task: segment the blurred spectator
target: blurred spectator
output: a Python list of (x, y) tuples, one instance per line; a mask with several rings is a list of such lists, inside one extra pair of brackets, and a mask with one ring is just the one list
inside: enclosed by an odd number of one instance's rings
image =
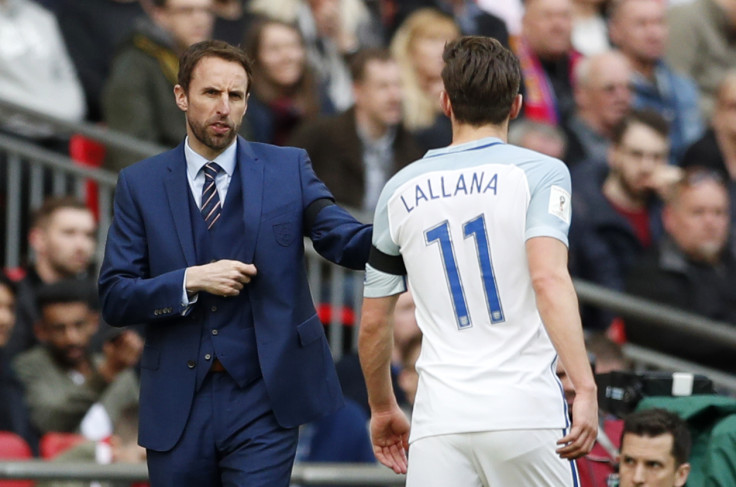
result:
[[(421, 332), (417, 324), (415, 316), (415, 304), (411, 292), (407, 291), (399, 296), (394, 312), (393, 321), (393, 342), (391, 375), (394, 392), (401, 407), (405, 408), (410, 407), (402, 387), (400, 386), (398, 377), (401, 371), (402, 357), (402, 351), (415, 336), (421, 336)], [(338, 375), (345, 397), (351, 399), (361, 406), (367, 418), (370, 414), (365, 380), (362, 373), (357, 353), (346, 355), (336, 364)]]
[(505, 47), (509, 48), (509, 34), (505, 22), (500, 18), (480, 8), (476, 1), (470, 0), (412, 0), (403, 2), (398, 2), (396, 19), (400, 25), (412, 12), (420, 8), (435, 8), (445, 13), (453, 18), (459, 27), (463, 35), (477, 35), (497, 38)]
[(248, 10), (247, 5), (251, 0), (213, 0), (213, 11), (216, 17), (213, 32), (213, 39), (223, 40), (233, 45), (239, 45), (242, 41), (244, 33), (248, 32), (256, 17), (253, 13)]
[(685, 485), (691, 468), (689, 462), (692, 442), (687, 423), (676, 414), (663, 409), (646, 409), (632, 413), (625, 417), (621, 438), (620, 469), (620, 487), (654, 486), (659, 487), (681, 487)]
[(442, 147), (451, 144), (452, 131), (449, 119), (442, 113), (440, 103), (440, 93), (443, 88), (441, 73), (444, 63), (442, 56), (445, 43), (460, 36), (459, 28), (452, 18), (434, 9), (419, 9), (410, 15), (399, 28), (391, 41), (390, 50), (399, 64), (403, 89), (403, 102), (404, 126), (415, 135), (422, 150)]
[(356, 53), (351, 67), (355, 105), (350, 109), (334, 117), (326, 118), (304, 125), (291, 140), (290, 144), (307, 149), (316, 173), (331, 190), (338, 203), (356, 209), (372, 212), (385, 182), (401, 168), (421, 157), (422, 153), (410, 133), (401, 126), (402, 114), (402, 93), (399, 66), (387, 50), (370, 48)]
[[(85, 113), (84, 93), (67, 50), (56, 20), (51, 13), (31, 0), (0, 0), (0, 99), (20, 105), (26, 108), (73, 122), (81, 121)], [(20, 115), (9, 115), (4, 109), (0, 114), (0, 127), (11, 132), (38, 139), (44, 139), (55, 149), (66, 150), (65, 146), (60, 147), (51, 126), (31, 121)]]
[(629, 371), (631, 367), (623, 352), (621, 345), (615, 342), (603, 333), (590, 333), (585, 340), (587, 349), (594, 359), (594, 368), (596, 374), (602, 374), (617, 371)]
[[(102, 103), (104, 119), (110, 128), (144, 140), (171, 147), (180, 143), (185, 133), (185, 119), (175, 102), (172, 90), (177, 82), (178, 54), (188, 46), (211, 37), (213, 26), (212, 0), (151, 0), (149, 16), (139, 18), (132, 34), (120, 48), (112, 63), (110, 75), (104, 87)], [(109, 151), (105, 164), (108, 169), (117, 171), (137, 160), (136, 156), (125, 151)]]
[(25, 276), (18, 284), (16, 324), (6, 349), (9, 359), (37, 343), (33, 331), (33, 325), (40, 317), (36, 302), (36, 292), (45, 284), (50, 284), (64, 279), (73, 278), (81, 282), (91, 282), (89, 271), (96, 248), (96, 224), (92, 213), (84, 202), (73, 197), (51, 197), (46, 200), (33, 216), (28, 236), (29, 244), (33, 252), (33, 259), (25, 270)]
[(572, 75), (576, 63), (581, 55), (572, 48), (571, 38), (572, 28), (572, 7), (571, 0), (526, 0), (521, 36), (512, 42), (512, 46), (520, 61), (524, 80), (524, 116), (530, 119), (554, 124), (564, 124), (571, 117), (574, 110)]
[(417, 334), (412, 334), (400, 347), (400, 361), (401, 367), (398, 373), (397, 381), (406, 398), (406, 405), (403, 409), (409, 419), (411, 419), (412, 408), (414, 404), (419, 382), (419, 377), (416, 368), (416, 363), (421, 353), (422, 337), (421, 333)]
[(666, 4), (660, 0), (617, 0), (612, 4), (610, 24), (611, 39), (628, 59), (632, 68), (633, 108), (651, 108), (659, 111), (670, 124), (670, 151), (671, 161), (675, 163), (680, 159), (686, 147), (702, 134), (703, 124), (698, 104), (699, 98), (698, 89), (693, 80), (675, 72), (663, 59), (668, 33), (666, 18)]
[(303, 121), (314, 117), (321, 112), (331, 112), (331, 107), (320, 91), (311, 68), (307, 64), (304, 42), (298, 29), (294, 26), (278, 20), (265, 19), (256, 22), (247, 32), (244, 42), (244, 48), (253, 64), (252, 86), (244, 122), (248, 123), (252, 141), (284, 145), (297, 126)]
[(64, 39), (79, 76), (84, 91), (87, 104), (87, 120), (97, 122), (102, 120), (101, 96), (104, 84), (109, 74), (112, 61), (119, 43), (130, 34), (136, 19), (145, 13), (138, 0), (57, 0), (59, 5), (57, 16)]
[(549, 156), (562, 160), (565, 154), (567, 139), (562, 129), (557, 126), (548, 123), (535, 121), (523, 118), (513, 121), (509, 127), (508, 143), (536, 151)]
[(346, 398), (344, 406), (336, 412), (309, 423), (304, 424), (300, 428), (297, 449), (296, 462), (360, 463), (375, 463), (376, 459), (373, 452), (368, 426), (369, 418), (361, 407), (352, 399)]
[(322, 83), (333, 106), (340, 111), (347, 109), (352, 104), (351, 81), (346, 58), (362, 47), (371, 47), (380, 45), (382, 41), (380, 22), (372, 17), (362, 0), (251, 0), (250, 7), (253, 12), (297, 25), (306, 42), (308, 60)]
[[(661, 196), (669, 185), (679, 174), (679, 169), (667, 164), (668, 152), (667, 123), (658, 113), (651, 111), (634, 111), (622, 120), (613, 132), (612, 144), (608, 152), (607, 165), (593, 164), (583, 165), (572, 170), (573, 205), (575, 209), (570, 231), (570, 262), (572, 275), (623, 292), (625, 275), (643, 251), (658, 241), (661, 232), (660, 221)], [(609, 313), (583, 308), (583, 325), (589, 329), (601, 330), (608, 327), (612, 318)]]
[(573, 17), (572, 44), (575, 50), (587, 56), (600, 53), (609, 50), (611, 46), (609, 42), (607, 22), (604, 16), (604, 8), (608, 4), (608, 0), (573, 0), (572, 4), (573, 8)]
[[(120, 463), (125, 464), (140, 464), (146, 462), (146, 450), (137, 444), (138, 430), (138, 404), (131, 404), (123, 409), (114, 425), (112, 436), (98, 441), (88, 440), (74, 446), (54, 457), (52, 462), (63, 463), (87, 463), (103, 465)], [(46, 481), (37, 483), (35, 487), (131, 487), (131, 483), (121, 482), (104, 482), (91, 484), (83, 481)]]
[(629, 63), (624, 55), (617, 51), (613, 50), (591, 56), (580, 61), (575, 70), (575, 98), (576, 112), (565, 127), (568, 139), (567, 153), (564, 160), (568, 166), (572, 167), (583, 162), (599, 163), (604, 160), (615, 128), (630, 110), (631, 96), (630, 84), (631, 70)]
[(505, 0), (501, 2), (497, 0), (477, 0), (477, 4), (484, 10), (498, 17), (503, 20), (509, 32), (511, 38), (518, 36), (521, 31), (521, 25), (524, 8), (523, 4), (525, 0)]
[(89, 345), (99, 323), (99, 318), (91, 303), (96, 294), (94, 286), (87, 286), (74, 281), (59, 281), (39, 289), (37, 299), (41, 316), (34, 328), (40, 344), (16, 357), (11, 364), (24, 389), (24, 396), (30, 412), (31, 422), (40, 434), (51, 432), (80, 432), (91, 439), (100, 439), (108, 436), (123, 407), (138, 401), (138, 379), (131, 367), (137, 363), (143, 348), (143, 340), (132, 330), (116, 330), (103, 345), (103, 357), (92, 356)]
[(668, 10), (667, 21), (670, 32), (669, 40), (666, 51), (666, 59), (675, 70), (686, 74), (694, 79), (700, 90), (700, 105), (703, 115), (707, 120), (712, 115), (716, 90), (726, 71), (736, 68), (736, 3), (732, 0), (696, 0), (689, 3), (674, 6)]
[[(692, 166), (686, 170), (684, 175), (671, 191), (661, 216), (667, 236), (645, 254), (629, 269), (626, 290), (633, 294), (713, 319), (736, 324), (736, 288), (733, 284), (733, 277), (736, 273), (736, 255), (729, 245), (729, 196), (720, 173)], [(629, 341), (671, 355), (732, 373), (736, 372), (735, 349), (685, 330), (626, 319), (626, 333)]]
[(15, 322), (15, 284), (0, 269), (0, 399), (0, 431), (10, 431), (20, 435), (30, 444), (35, 443), (29, 427), (28, 414), (23, 399), (22, 388), (10, 366), (10, 361), (4, 352)]
[(720, 172), (726, 181), (729, 189), (731, 204), (731, 216), (732, 222), (736, 221), (736, 70), (732, 70), (725, 75), (718, 87), (713, 115), (710, 122), (710, 127), (699, 140), (694, 143), (686, 150), (681, 162), (681, 167), (700, 166)]

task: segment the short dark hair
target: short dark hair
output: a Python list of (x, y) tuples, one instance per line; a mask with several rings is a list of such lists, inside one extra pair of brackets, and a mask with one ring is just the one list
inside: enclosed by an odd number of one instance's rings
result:
[(692, 444), (691, 435), (686, 422), (675, 413), (661, 408), (652, 408), (631, 413), (624, 418), (624, 424), (621, 436), (621, 447), (623, 451), (624, 438), (627, 433), (638, 436), (653, 437), (669, 434), (673, 437), (672, 449), (671, 453), (675, 460), (677, 467), (687, 462), (689, 458)]
[(73, 209), (87, 211), (91, 211), (84, 201), (78, 198), (71, 196), (59, 196), (57, 197), (50, 197), (46, 199), (38, 209), (36, 209), (31, 218), (31, 227), (36, 228), (44, 226), (48, 223), (49, 218), (57, 211), (63, 209)]
[(445, 64), (441, 74), (445, 89), (451, 102), (454, 116), (458, 121), (478, 126), (488, 123), (499, 125), (508, 118), (513, 101), (519, 92), (521, 73), (518, 58), (494, 38), (480, 36), (465, 36), (446, 44), (443, 56)]
[(366, 73), (366, 67), (368, 63), (372, 61), (387, 62), (393, 61), (394, 59), (389, 50), (384, 48), (377, 48), (373, 47), (359, 50), (350, 60), (350, 69), (352, 81), (356, 83), (360, 83), (364, 81)]
[(669, 125), (666, 119), (658, 112), (652, 109), (635, 110), (630, 111), (614, 128), (612, 134), (612, 142), (615, 146), (621, 144), (623, 137), (631, 126), (637, 124), (641, 124), (650, 128), (667, 140), (669, 132)]
[(80, 303), (85, 303), (92, 311), (98, 308), (97, 294), (94, 286), (89, 280), (69, 278), (41, 286), (37, 292), (36, 299), (38, 310), (42, 310), (45, 306), (57, 304)]
[(188, 47), (180, 56), (179, 61), (178, 83), (184, 90), (187, 94), (191, 80), (193, 71), (198, 63), (204, 58), (209, 57), (216, 57), (230, 62), (234, 62), (242, 65), (246, 73), (247, 80), (246, 95), (250, 92), (252, 77), (252, 70), (251, 63), (246, 54), (242, 49), (220, 40), (206, 40), (194, 44)]

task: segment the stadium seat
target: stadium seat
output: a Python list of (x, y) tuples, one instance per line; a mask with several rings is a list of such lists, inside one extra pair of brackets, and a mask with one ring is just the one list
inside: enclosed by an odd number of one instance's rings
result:
[[(12, 432), (0, 431), (0, 461), (28, 460), (33, 457), (32, 452), (30, 447), (24, 439), (18, 435)], [(23, 480), (0, 480), (0, 487), (31, 487), (35, 484), (31, 481)]]
[(70, 448), (84, 441), (86, 439), (82, 435), (73, 433), (55, 432), (48, 432), (41, 437), (39, 445), (40, 454), (41, 458), (48, 460), (53, 458)]
[[(69, 154), (71, 159), (78, 165), (90, 168), (100, 168), (105, 158), (106, 150), (104, 145), (80, 134), (75, 134), (71, 136), (69, 144)], [(86, 202), (96, 219), (99, 219), (99, 212), (98, 189), (97, 183), (92, 180), (88, 180), (85, 185), (85, 196)]]

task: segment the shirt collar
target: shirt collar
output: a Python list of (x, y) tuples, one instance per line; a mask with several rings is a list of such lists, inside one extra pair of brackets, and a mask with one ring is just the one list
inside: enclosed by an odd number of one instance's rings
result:
[[(197, 175), (204, 165), (210, 161), (194, 151), (189, 144), (189, 137), (187, 136), (185, 140), (185, 158), (187, 166), (187, 172), (190, 179), (194, 180)], [(232, 177), (235, 167), (237, 156), (237, 139), (213, 160), (230, 176)]]
[(486, 137), (480, 139), (457, 145), (448, 146), (441, 148), (429, 150), (425, 155), (425, 157), (433, 157), (445, 154), (470, 150), (479, 149), (490, 145), (503, 144), (502, 140), (495, 137)]

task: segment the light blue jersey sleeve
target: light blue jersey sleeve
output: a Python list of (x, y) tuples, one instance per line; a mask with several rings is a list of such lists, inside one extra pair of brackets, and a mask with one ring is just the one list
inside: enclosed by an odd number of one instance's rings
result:
[(571, 220), (571, 183), (569, 171), (563, 162), (557, 159), (545, 158), (531, 164), (524, 168), (529, 183), (530, 195), (530, 201), (527, 214), (525, 237), (527, 240), (534, 237), (546, 236), (556, 238), (568, 246), (568, 233)]
[(398, 244), (393, 241), (390, 230), (388, 210), (388, 202), (396, 187), (396, 178), (393, 179), (384, 188), (379, 198), (374, 217), (374, 222), (371, 253), (366, 268), (364, 288), (364, 297), (374, 298), (395, 295), (406, 291), (406, 273)]

